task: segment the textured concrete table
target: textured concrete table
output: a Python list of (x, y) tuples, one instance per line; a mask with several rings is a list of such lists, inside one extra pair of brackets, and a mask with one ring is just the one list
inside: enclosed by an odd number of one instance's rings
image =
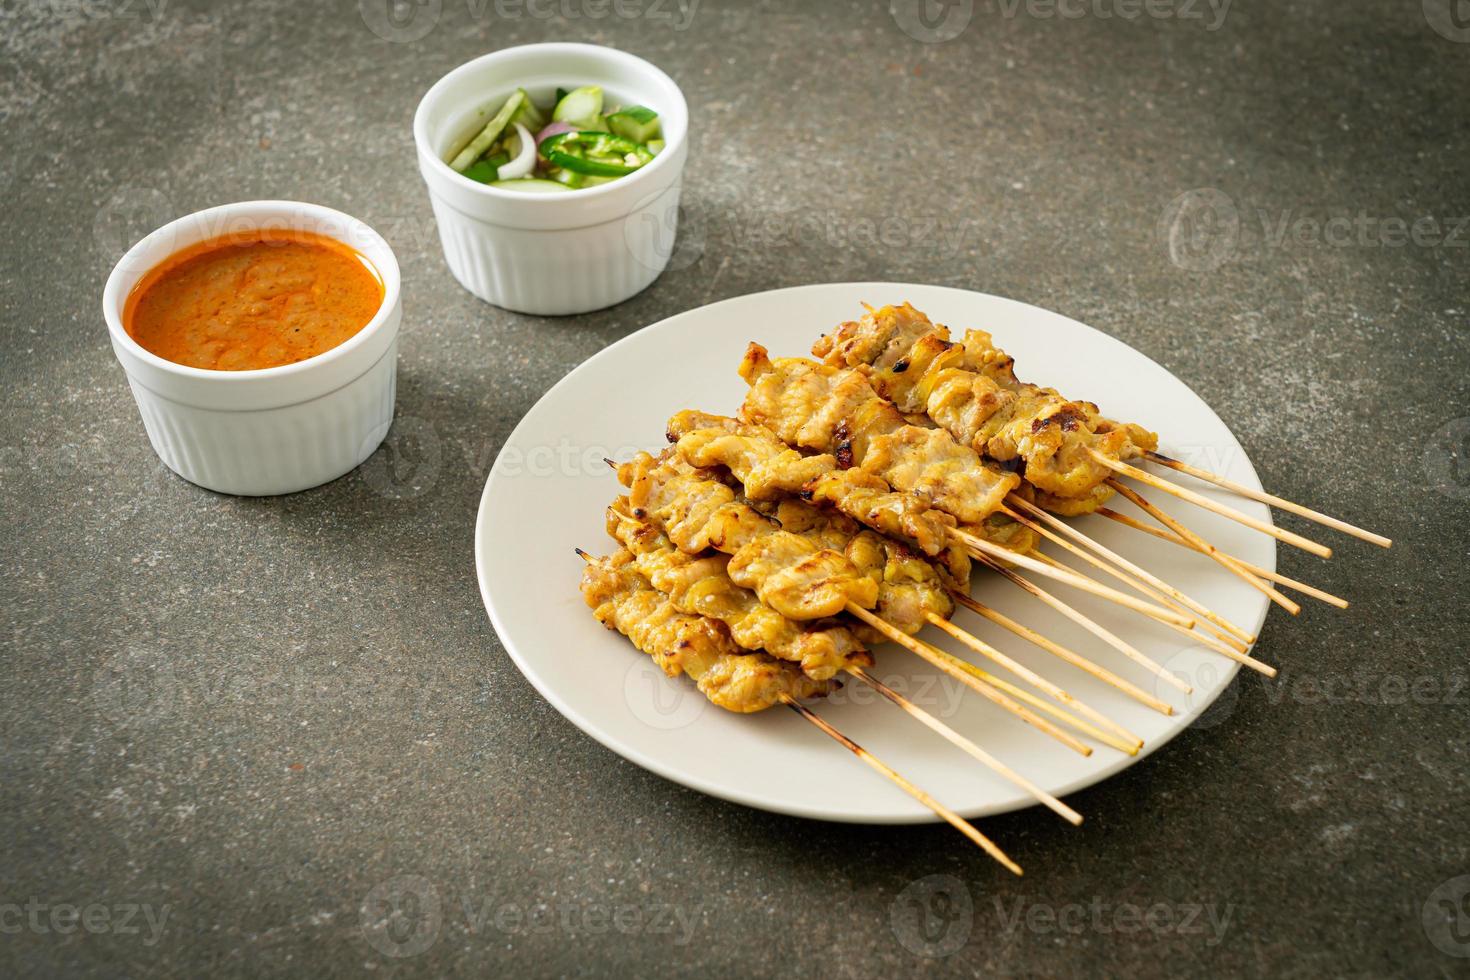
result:
[[(191, 0), (3, 0), (0, 254), (3, 681), (0, 685), (0, 972), (7, 975), (690, 974), (946, 975), (1463, 974), (1470, 966), (1466, 610), (1470, 416), (1470, 23), (1445, 0), (1365, 3), (1163, 0), (734, 4), (672, 0), (476, 2), (208, 4)], [(579, 734), (531, 690), (501, 651), (476, 593), (471, 526), (488, 466), (515, 421), (569, 368), (641, 325), (713, 300), (783, 285), (870, 278), (928, 281), (993, 291), (1059, 310), (1118, 336), (1172, 369), (1219, 410), (1255, 459), (1268, 486), (1393, 535), (1391, 552), (1341, 540), (1333, 563), (1283, 551), (1282, 568), (1355, 600), (1349, 612), (1272, 613), (1260, 650), (1285, 670), (1274, 685), (1242, 676), (1212, 715), (1151, 760), (1073, 800), (1090, 818), (1080, 831), (1028, 812), (984, 823), (1031, 872), (1013, 880), (946, 828), (862, 829), (783, 818), (716, 802), (641, 771)], [(219, 497), (172, 477), (152, 454), (98, 314), (101, 283), (124, 246), (167, 218), (224, 201), (264, 197), (314, 200), (366, 218), (393, 242), (404, 268), (406, 309), (396, 431), (360, 472), (313, 492), (265, 501)], [(509, 315), (464, 294), (444, 269), (408, 132), (418, 95), (448, 68), (497, 47), (552, 38), (607, 42), (655, 60), (686, 89), (695, 123), (678, 268), (619, 309), (559, 321)], [(363, 930), (392, 899), (404, 902), (397, 931)]]

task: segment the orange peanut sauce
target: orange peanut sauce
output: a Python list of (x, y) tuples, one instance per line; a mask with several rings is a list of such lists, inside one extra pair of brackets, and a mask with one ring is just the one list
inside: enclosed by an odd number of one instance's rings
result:
[(364, 257), (344, 243), (306, 231), (271, 229), (210, 239), (178, 252), (147, 273), (129, 295), (122, 314), (125, 331), (147, 351), (178, 364), (214, 370), (250, 370), (291, 364), (333, 349), (357, 333), (373, 319), (384, 299), (383, 281)]

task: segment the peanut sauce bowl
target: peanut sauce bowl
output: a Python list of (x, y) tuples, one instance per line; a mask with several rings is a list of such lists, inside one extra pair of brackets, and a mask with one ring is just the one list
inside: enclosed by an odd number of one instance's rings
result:
[[(665, 270), (673, 249), (683, 168), (687, 154), (688, 109), (680, 88), (662, 70), (635, 55), (593, 44), (545, 43), (512, 47), (483, 56), (452, 70), (428, 90), (416, 110), (413, 129), (420, 171), (426, 184), (449, 270), (464, 288), (482, 300), (512, 311), (542, 315), (564, 315), (593, 311), (623, 302), (648, 286)], [(659, 113), (667, 146), (650, 162), (632, 173), (602, 185), (553, 194), (535, 194), (485, 185), (452, 170), (445, 158), (485, 123), (484, 108), (498, 104), (519, 86), (541, 101), (561, 85), (600, 85), (615, 102), (644, 105)]]
[[(290, 201), (253, 201), (225, 205), (190, 214), (159, 228), (132, 247), (112, 271), (104, 288), (103, 311), (114, 353), (125, 372), (153, 449), (168, 467), (188, 481), (217, 492), (249, 496), (285, 494), (315, 487), (349, 473), (379, 446), (391, 425), (396, 393), (397, 340), (401, 319), (401, 287), (398, 263), (386, 241), (363, 222), (327, 207)], [(382, 282), (382, 300), (375, 314), (361, 329), (336, 346), (294, 363), (247, 370), (214, 370), (174, 362), (145, 349), (125, 328), (124, 309), (135, 287), (152, 270), (187, 248), (206, 242), (277, 231), (306, 233), (331, 239), (354, 250)]]

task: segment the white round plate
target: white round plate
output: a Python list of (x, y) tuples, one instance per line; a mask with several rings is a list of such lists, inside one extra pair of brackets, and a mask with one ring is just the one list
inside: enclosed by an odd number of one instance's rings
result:
[[(485, 605), (506, 650), (536, 689), (570, 721), (613, 751), (655, 773), (705, 793), (777, 812), (831, 820), (873, 823), (925, 822), (934, 815), (789, 710), (737, 716), (710, 705), (686, 678), (667, 678), (625, 639), (597, 624), (577, 589), (583, 565), (573, 548), (604, 554), (616, 548), (604, 531), (603, 509), (622, 490), (603, 458), (626, 459), (638, 449), (660, 450), (667, 417), (687, 407), (734, 415), (746, 389), (735, 370), (748, 341), (758, 340), (776, 356), (806, 356), (819, 334), (862, 313), (861, 305), (909, 301), (957, 334), (972, 326), (992, 331), (998, 345), (1016, 357), (1019, 376), (1098, 403), (1110, 417), (1136, 421), (1161, 433), (1161, 450), (1253, 487), (1260, 485), (1249, 459), (1225, 425), (1181, 380), (1121, 342), (1063, 316), (1015, 301), (953, 288), (895, 283), (845, 283), (790, 288), (730, 299), (672, 317), (616, 342), (572, 371), (527, 413), (500, 452), (484, 490), (476, 528), (476, 565)], [(998, 709), (895, 645), (879, 648), (877, 674), (900, 691), (1059, 797), (1097, 782), (1144, 758), (1194, 721), (1226, 688), (1238, 667), (1154, 622), (1059, 585), (1051, 590), (1193, 685), (1193, 695), (1179, 692), (995, 575), (976, 573), (975, 597), (1109, 668), (1176, 707), (1172, 717), (1156, 712), (966, 611), (956, 620), (1145, 739), (1144, 751), (1134, 758), (1100, 744), (1085, 758)], [(853, 679), (815, 711), (949, 807), (971, 818), (1023, 808), (1032, 800)], [(1260, 630), (1268, 600), (1207, 559), (1094, 515), (1078, 526), (1254, 634)], [(1274, 570), (1274, 539), (1156, 492), (1148, 495), (1228, 553)], [(1195, 485), (1246, 512), (1269, 521), (1267, 507)], [(925, 639), (960, 653), (935, 629)]]

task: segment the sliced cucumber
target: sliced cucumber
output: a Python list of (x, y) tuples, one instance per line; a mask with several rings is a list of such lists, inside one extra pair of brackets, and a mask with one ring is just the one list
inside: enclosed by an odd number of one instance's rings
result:
[(660, 124), (658, 114), (652, 110), (642, 106), (633, 106), (621, 110), (607, 117), (607, 122), (611, 132), (638, 143), (647, 143), (651, 139), (659, 135)]
[(662, 152), (666, 145), (664, 139), (651, 139), (646, 144), (650, 152), (656, 156)]
[(591, 187), (606, 183), (616, 179), (611, 177), (602, 177), (578, 173), (564, 168), (555, 168), (550, 175), (552, 180), (571, 189), (578, 189)]
[(511, 122), (521, 122), (533, 134), (538, 132), (548, 124), (549, 120), (545, 112), (538, 107), (524, 89), (520, 87), (517, 91), (523, 96), (523, 105)]
[(573, 189), (555, 181), (538, 178), (521, 178), (512, 180), (494, 182), (488, 185), (497, 188), (528, 193), (562, 193)]
[(565, 122), (580, 129), (591, 129), (602, 130), (603, 90), (598, 86), (585, 86), (575, 89), (559, 100), (552, 114), (553, 121)]
[(490, 121), (453, 159), (450, 164), (451, 168), (462, 173), (483, 154), (502, 133), (527, 100), (523, 91), (518, 89), (510, 97)]

